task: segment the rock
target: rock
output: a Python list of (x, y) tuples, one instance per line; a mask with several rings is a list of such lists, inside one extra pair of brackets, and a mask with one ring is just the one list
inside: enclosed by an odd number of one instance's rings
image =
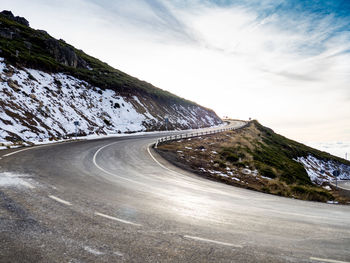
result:
[(16, 16), (15, 19), (15, 21), (19, 23), (28, 27), (29, 27), (29, 22), (23, 17)]
[(27, 49), (31, 49), (32, 45), (33, 44), (27, 41), (25, 41), (23, 42)]
[(29, 27), (29, 22), (23, 17), (18, 16), (14, 16), (12, 12), (7, 10), (3, 10), (5, 11), (0, 12), (0, 16), (1, 15), (5, 17), (10, 20), (12, 20), (16, 22)]
[(78, 67), (81, 68), (88, 68), (88, 65), (86, 61), (81, 58), (77, 56), (73, 48), (69, 46), (62, 45), (61, 42), (65, 44), (65, 42), (61, 40), (59, 41), (55, 39), (50, 39), (46, 40), (46, 45), (48, 50), (54, 57), (56, 61), (64, 65), (76, 68)]
[(20, 90), (20, 86), (19, 88), (17, 81), (12, 81), (14, 80), (10, 79), (7, 81), (9, 87), (11, 87), (14, 91), (18, 92)]
[(39, 29), (36, 31), (44, 35), (49, 35), (47, 32), (47, 31)]
[(12, 31), (8, 28), (1, 28), (0, 31), (0, 36), (4, 38), (11, 39), (13, 39), (13, 35), (16, 33)]

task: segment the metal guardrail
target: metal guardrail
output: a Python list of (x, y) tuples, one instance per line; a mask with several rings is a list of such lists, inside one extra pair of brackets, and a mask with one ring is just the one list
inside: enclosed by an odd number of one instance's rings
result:
[(176, 135), (172, 135), (160, 138), (158, 138), (154, 145), (154, 148), (157, 148), (159, 144), (165, 143), (165, 142), (177, 140), (181, 139), (185, 139), (189, 138), (198, 137), (200, 136), (214, 134), (227, 131), (240, 129), (246, 127), (249, 123), (248, 121), (245, 125), (238, 127), (232, 127), (216, 129), (211, 130), (207, 131), (198, 132), (190, 133), (185, 133)]

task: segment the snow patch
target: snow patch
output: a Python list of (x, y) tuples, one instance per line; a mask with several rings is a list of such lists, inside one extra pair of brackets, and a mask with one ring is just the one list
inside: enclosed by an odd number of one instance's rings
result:
[(28, 177), (25, 175), (16, 174), (8, 172), (2, 172), (4, 173), (0, 173), (0, 186), (3, 187), (23, 187), (32, 189), (35, 188), (34, 186), (22, 178)]
[(327, 201), (328, 204), (338, 204), (338, 202), (336, 201)]
[(246, 175), (248, 175), (252, 174), (252, 171), (250, 169), (246, 168), (244, 168), (243, 170), (242, 168), (242, 173)]
[(333, 173), (334, 171), (339, 170), (340, 174), (338, 178), (340, 180), (350, 180), (350, 166), (343, 164), (330, 160), (326, 161), (318, 159), (311, 155), (310, 155), (306, 157), (299, 157), (295, 160), (302, 164), (307, 172), (309, 177), (312, 182), (318, 185), (322, 185), (325, 182), (331, 182), (335, 180)]
[[(14, 141), (47, 142), (51, 138), (64, 138), (74, 135), (76, 130), (75, 121), (79, 121), (78, 132), (84, 134), (111, 134), (146, 131), (149, 127), (155, 127), (157, 123), (163, 123), (163, 116), (153, 116), (149, 111), (154, 106), (136, 97), (124, 97), (112, 90), (103, 90), (79, 79), (63, 73), (48, 74), (42, 71), (28, 68), (20, 69), (5, 65), (4, 58), (0, 58), (0, 76), (3, 81), (0, 82), (0, 141)], [(213, 126), (221, 121), (208, 115), (214, 114), (198, 106), (166, 105), (156, 105), (169, 114), (169, 121), (178, 128), (186, 129), (192, 127), (197, 123), (202, 126)], [(11, 69), (12, 74), (5, 74), (6, 69)]]
[(330, 186), (326, 185), (328, 186), (324, 186), (323, 188), (329, 191), (331, 191), (331, 190)]

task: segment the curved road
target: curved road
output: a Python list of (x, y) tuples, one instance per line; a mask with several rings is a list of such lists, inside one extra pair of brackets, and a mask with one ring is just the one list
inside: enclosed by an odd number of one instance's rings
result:
[(22, 187), (0, 187), (0, 262), (339, 262), (350, 262), (350, 206), (344, 206), (302, 201), (274, 196), (238, 188), (201, 178), (174, 167), (148, 149), (148, 145), (161, 135), (149, 135), (120, 137), (60, 144), (34, 148), (3, 157), (0, 161), (0, 175), (26, 181)]
[(350, 190), (350, 181), (348, 180), (341, 180), (343, 181), (338, 181), (338, 186), (347, 190)]

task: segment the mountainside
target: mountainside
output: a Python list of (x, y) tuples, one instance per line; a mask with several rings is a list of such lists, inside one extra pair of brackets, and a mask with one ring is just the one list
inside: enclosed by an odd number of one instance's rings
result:
[(59, 138), (75, 132), (74, 120), (80, 122), (79, 130), (80, 134), (100, 134), (143, 131), (166, 130), (165, 122), (168, 117), (168, 129), (182, 129), (204, 127), (221, 124), (221, 120), (212, 110), (208, 109), (123, 73), (73, 47), (62, 40), (57, 40), (50, 36), (47, 32), (30, 28), (27, 20), (21, 17), (15, 17), (10, 11), (2, 11), (0, 15), (0, 124), (1, 130), (0, 135), (0, 141), (33, 141)]
[(278, 195), (316, 201), (329, 201), (335, 199), (342, 202), (350, 201), (339, 196), (337, 191), (332, 184), (335, 180), (333, 171), (339, 171), (338, 179), (350, 179), (350, 162), (304, 145), (277, 134), (272, 130), (263, 126), (258, 121), (251, 121), (247, 127), (238, 130), (186, 140), (181, 140), (163, 144), (158, 146), (157, 151), (166, 158), (175, 164), (199, 174), (238, 186)]

